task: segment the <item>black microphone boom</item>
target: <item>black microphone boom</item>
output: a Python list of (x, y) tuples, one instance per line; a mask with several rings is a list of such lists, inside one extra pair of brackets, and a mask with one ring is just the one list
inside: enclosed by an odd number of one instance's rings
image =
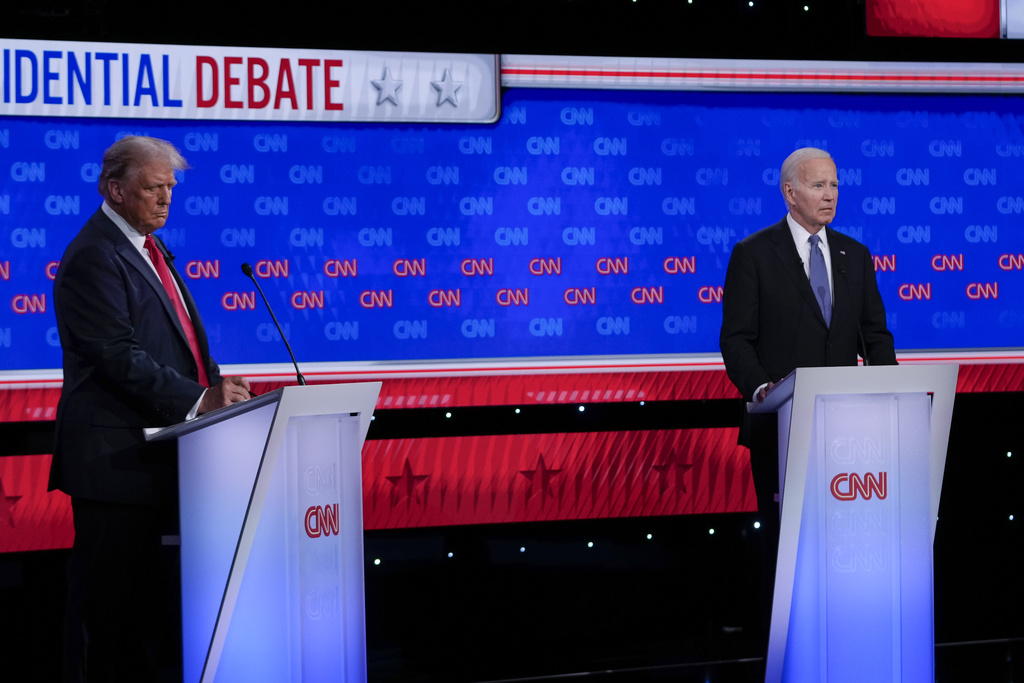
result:
[(252, 267), (247, 263), (243, 263), (241, 266), (243, 273), (251, 279), (260, 293), (276, 327), (290, 355), (297, 374), (297, 381), (300, 386), (305, 386), (306, 382), (298, 367), (296, 360), (289, 343), (266, 297), (254, 275)]

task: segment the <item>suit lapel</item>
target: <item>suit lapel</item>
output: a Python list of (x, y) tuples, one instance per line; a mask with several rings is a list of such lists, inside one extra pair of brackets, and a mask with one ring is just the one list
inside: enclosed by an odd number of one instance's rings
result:
[(814, 313), (821, 324), (825, 327), (825, 321), (808, 279), (804, 271), (802, 261), (794, 243), (787, 221), (783, 219), (775, 228), (772, 234), (772, 240), (774, 244), (774, 252), (776, 257), (782, 265), (782, 269), (790, 279), (797, 291)]
[(188, 346), (187, 338), (182, 327), (176, 311), (162, 283), (153, 268), (148, 262), (112, 221), (103, 214), (101, 209), (99, 213), (103, 219), (100, 225), (101, 231), (115, 242), (115, 250), (119, 256), (140, 274), (153, 290), (154, 294), (159, 300), (183, 343)]
[(844, 307), (849, 304), (849, 298), (847, 277), (847, 256), (841, 238), (837, 237), (838, 233), (830, 228), (826, 227), (829, 246), (834, 294), (832, 303), (833, 307), (832, 320), (834, 325), (843, 315), (847, 315)]

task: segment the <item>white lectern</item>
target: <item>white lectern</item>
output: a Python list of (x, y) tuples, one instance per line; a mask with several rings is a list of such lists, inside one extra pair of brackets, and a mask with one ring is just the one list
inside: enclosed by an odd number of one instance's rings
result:
[(361, 451), (381, 384), (371, 383), (287, 387), (162, 430), (149, 430), (148, 439), (178, 438), (184, 681), (366, 681), (366, 664), (362, 508)]
[(870, 367), (800, 368), (779, 383), (762, 404), (748, 406), (752, 412), (778, 412), (781, 521), (766, 682), (934, 682), (934, 638), (932, 549), (958, 370), (956, 365)]

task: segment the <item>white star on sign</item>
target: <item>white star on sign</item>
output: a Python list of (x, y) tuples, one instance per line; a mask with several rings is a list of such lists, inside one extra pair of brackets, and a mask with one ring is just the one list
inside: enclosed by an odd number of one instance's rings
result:
[(399, 105), (397, 93), (404, 81), (400, 79), (394, 79), (391, 74), (390, 68), (385, 67), (383, 76), (381, 80), (371, 80), (372, 85), (379, 90), (377, 102), (378, 106), (386, 101), (390, 101), (397, 106)]
[(441, 81), (432, 81), (431, 83), (434, 88), (439, 91), (437, 106), (440, 107), (444, 102), (449, 101), (457, 108), (459, 104), (456, 92), (462, 87), (462, 82), (456, 82), (451, 79), (450, 69), (445, 69), (443, 76)]

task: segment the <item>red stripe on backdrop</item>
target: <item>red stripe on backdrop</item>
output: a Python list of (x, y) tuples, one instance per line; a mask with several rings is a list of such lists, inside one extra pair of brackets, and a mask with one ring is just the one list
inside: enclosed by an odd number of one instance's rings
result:
[(0, 552), (21, 552), (71, 547), (74, 535), (70, 498), (63, 493), (46, 491), (51, 459), (50, 455), (0, 457)]
[[(382, 378), (383, 384), (376, 408), (387, 409), (615, 402), (723, 399), (738, 398), (738, 394), (723, 370), (694, 370), (690, 371), (580, 373), (409, 377), (393, 378), (366, 375), (365, 382)], [(8, 389), (0, 382), (0, 421), (48, 421), (54, 419), (60, 388), (26, 388), (22, 384)], [(1024, 391), (1024, 366), (1018, 357), (1011, 357), (1014, 362), (965, 364), (960, 367), (957, 392), (962, 393), (1016, 391)], [(262, 393), (295, 383), (278, 379), (262, 379), (257, 376), (252, 378), (255, 392)], [(332, 383), (333, 379), (319, 379), (308, 377), (310, 384)], [(956, 362), (957, 358), (944, 358), (943, 362)]]
[(379, 529), (513, 522), (564, 520), (755, 511), (756, 505), (747, 450), (736, 445), (737, 429), (672, 430), (504, 435), (368, 441), (363, 452), (364, 528)]
[(706, 81), (782, 81), (813, 84), (824, 82), (853, 82), (896, 83), (905, 82), (918, 84), (939, 83), (948, 84), (952, 81), (973, 84), (1020, 84), (1024, 78), (1015, 74), (976, 74), (961, 72), (924, 73), (907, 71), (893, 73), (849, 72), (806, 73), (775, 71), (729, 71), (719, 70), (697, 71), (677, 71), (623, 68), (614, 67), (603, 69), (506, 66), (502, 68), (502, 76), (523, 76), (577, 78), (641, 79), (699, 80)]
[[(737, 429), (674, 430), (502, 435), (366, 441), (363, 451), (364, 529), (382, 529), (498, 523), (739, 512), (757, 509), (747, 450), (736, 445)], [(0, 553), (71, 547), (74, 535), (69, 497), (59, 492), (46, 492), (50, 455), (0, 457)]]
[(1000, 0), (866, 0), (866, 24), (868, 36), (918, 37), (1000, 38)]
[[(507, 521), (699, 513), (725, 511), (753, 504), (739, 482), (749, 475), (736, 473), (736, 458), (746, 463), (745, 451), (736, 448), (734, 430), (684, 430), (661, 432), (612, 432), (368, 441), (364, 451), (365, 527), (384, 528)], [(385, 379), (377, 408), (447, 407), (734, 398), (738, 396), (722, 370), (400, 378)], [(69, 501), (62, 493), (46, 493), (50, 455), (0, 457), (0, 552), (69, 547), (73, 535)], [(0, 421), (53, 421), (60, 388), (27, 386), (23, 381), (0, 389)], [(958, 380), (957, 393), (1024, 391), (1024, 363), (962, 364)], [(673, 452), (702, 454), (699, 463), (652, 459)], [(686, 497), (671, 498), (663, 486), (680, 486), (667, 472), (674, 472), (688, 488)], [(260, 394), (286, 384), (279, 381), (255, 382)]]

